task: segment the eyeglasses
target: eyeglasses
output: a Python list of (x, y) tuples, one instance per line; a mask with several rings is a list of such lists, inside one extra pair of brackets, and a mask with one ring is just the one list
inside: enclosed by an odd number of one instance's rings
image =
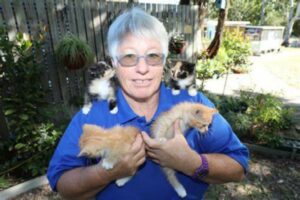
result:
[(150, 53), (142, 56), (139, 56), (135, 54), (128, 54), (122, 55), (118, 57), (117, 58), (118, 61), (122, 66), (127, 67), (132, 67), (137, 65), (141, 57), (145, 59), (145, 61), (148, 65), (155, 66), (163, 64), (164, 60), (164, 54), (152, 53)]

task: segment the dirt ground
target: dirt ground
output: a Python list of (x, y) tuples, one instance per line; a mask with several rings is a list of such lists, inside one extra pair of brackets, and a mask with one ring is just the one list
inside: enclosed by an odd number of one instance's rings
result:
[[(211, 185), (206, 195), (205, 199), (210, 200), (282, 200), (296, 200), (300, 199), (300, 162), (295, 160), (273, 159), (269, 159), (256, 155), (257, 156), (252, 155), (251, 158), (249, 171), (244, 181), (237, 183), (230, 183), (219, 185)], [(11, 200), (46, 200), (44, 199), (59, 200), (63, 199), (56, 193), (52, 192), (48, 184), (43, 187), (36, 189), (14, 198)]]
[(220, 185), (215, 185), (211, 186), (207, 194), (205, 199), (218, 200), (223, 200), (227, 199), (234, 200), (295, 200), (300, 199), (300, 161), (281, 159), (269, 159), (259, 156), (252, 156), (250, 163), (250, 170), (247, 175), (245, 180), (239, 183), (231, 183)]

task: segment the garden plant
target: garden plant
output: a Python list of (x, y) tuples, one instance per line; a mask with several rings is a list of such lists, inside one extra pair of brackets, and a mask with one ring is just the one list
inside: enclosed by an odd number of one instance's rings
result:
[(1, 55), (0, 60), (0, 100), (3, 106), (3, 112), (6, 118), (10, 133), (10, 139), (0, 141), (0, 160), (1, 164), (0, 169), (0, 175), (1, 179), (18, 177), (24, 179), (34, 177), (38, 175), (44, 174), (48, 164), (49, 159), (58, 140), (62, 133), (63, 125), (53, 124), (53, 107), (56, 107), (47, 102), (47, 92), (42, 85), (43, 69), (41, 63), (41, 58), (40, 54), (43, 43), (43, 35), (36, 36), (30, 40), (25, 38), (23, 33), (18, 33), (14, 40), (9, 40), (5, 29), (0, 27), (0, 51)]

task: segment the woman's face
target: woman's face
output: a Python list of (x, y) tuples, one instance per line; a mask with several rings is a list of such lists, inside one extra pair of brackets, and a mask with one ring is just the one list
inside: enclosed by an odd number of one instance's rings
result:
[(117, 52), (118, 60), (115, 64), (117, 67), (116, 73), (121, 86), (123, 90), (125, 96), (132, 99), (136, 101), (145, 101), (149, 100), (156, 95), (159, 95), (159, 87), (162, 79), (163, 71), (163, 62), (156, 65), (150, 65), (149, 66), (150, 62), (146, 63), (145, 57), (140, 57), (135, 65), (131, 66), (125, 66), (120, 63), (123, 63), (120, 58), (124, 57), (130, 59), (134, 56), (150, 56), (157, 55), (162, 54), (162, 48), (159, 42), (155, 39), (143, 38), (128, 34), (123, 40), (123, 41), (119, 46)]

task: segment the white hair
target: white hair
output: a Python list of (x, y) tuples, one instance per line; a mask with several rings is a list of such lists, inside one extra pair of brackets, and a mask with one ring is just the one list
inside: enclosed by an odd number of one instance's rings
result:
[(112, 59), (116, 60), (117, 52), (118, 47), (124, 38), (128, 33), (135, 35), (139, 37), (153, 38), (159, 41), (161, 45), (163, 52), (162, 52), (166, 57), (168, 53), (168, 34), (162, 22), (160, 22), (157, 18), (152, 16), (143, 10), (137, 7), (135, 7), (126, 11), (116, 18), (109, 28), (107, 37), (109, 53)]

